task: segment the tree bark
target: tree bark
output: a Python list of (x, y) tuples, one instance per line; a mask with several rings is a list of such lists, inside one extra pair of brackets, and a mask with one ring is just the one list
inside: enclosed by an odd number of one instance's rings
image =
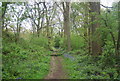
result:
[[(65, 38), (65, 43), (67, 44), (67, 51), (70, 51), (71, 50), (71, 43), (70, 43), (70, 2), (65, 2), (65, 4), (64, 4), (64, 2), (62, 4), (63, 4), (63, 10), (64, 10), (63, 15), (64, 16), (64, 38)], [(65, 4), (66, 4), (66, 5)]]
[(96, 16), (99, 16), (100, 14), (100, 2), (90, 2), (90, 7), (91, 11), (90, 9), (91, 20), (92, 24), (91, 23), (90, 31), (92, 36), (91, 45), (91, 49), (92, 55), (97, 56), (95, 55), (101, 54), (101, 48), (99, 35), (96, 37), (99, 37), (94, 39), (97, 39), (97, 41), (92, 38), (96, 36), (95, 35), (96, 30), (100, 25), (97, 21), (95, 24), (94, 20), (95, 21), (100, 19)]

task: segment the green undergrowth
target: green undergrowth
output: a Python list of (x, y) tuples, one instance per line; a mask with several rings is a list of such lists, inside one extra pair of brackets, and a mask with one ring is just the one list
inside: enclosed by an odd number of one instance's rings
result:
[[(71, 79), (120, 79), (120, 77), (117, 71), (117, 68), (113, 67), (113, 65), (112, 65), (106, 64), (107, 66), (104, 65), (105, 61), (103, 56), (94, 57), (90, 55), (85, 54), (84, 52), (80, 53), (80, 51), (73, 51), (70, 53), (68, 54), (74, 57), (74, 60), (71, 60), (71, 58), (64, 57), (64, 61), (63, 63), (64, 67), (66, 70), (68, 74), (70, 80)], [(110, 62), (112, 63), (113, 62), (109, 61)]]
[(43, 79), (48, 73), (50, 66), (50, 58), (49, 54), (51, 54), (51, 52), (47, 49), (39, 45), (38, 43), (36, 44), (33, 42), (31, 42), (27, 40), (22, 40), (17, 44), (13, 42), (9, 42), (5, 40), (4, 42), (3, 40), (3, 45), (2, 54), (3, 52), (2, 59), (2, 78), (5, 79)]

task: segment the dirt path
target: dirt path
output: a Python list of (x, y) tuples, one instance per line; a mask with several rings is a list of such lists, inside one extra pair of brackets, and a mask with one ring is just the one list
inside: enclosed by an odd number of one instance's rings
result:
[(61, 56), (55, 56), (53, 55), (51, 59), (51, 64), (50, 62), (51, 66), (49, 74), (44, 78), (47, 79), (66, 79), (66, 74), (63, 69), (62, 63), (62, 59), (63, 60)]

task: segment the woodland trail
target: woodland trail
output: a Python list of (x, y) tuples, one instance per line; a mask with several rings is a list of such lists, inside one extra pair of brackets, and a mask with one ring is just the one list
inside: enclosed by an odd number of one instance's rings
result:
[(45, 78), (46, 79), (66, 79), (67, 78), (66, 73), (63, 68), (62, 61), (63, 61), (62, 57), (55, 54), (51, 55), (51, 60), (50, 65), (51, 65), (49, 73)]

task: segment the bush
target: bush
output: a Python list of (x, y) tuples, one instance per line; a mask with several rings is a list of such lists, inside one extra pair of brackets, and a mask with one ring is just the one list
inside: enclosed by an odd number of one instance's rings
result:
[(64, 49), (66, 48), (66, 45), (64, 45), (64, 38), (60, 38), (60, 42), (58, 43), (60, 43), (60, 47)]
[(114, 66), (116, 62), (115, 61), (116, 57), (115, 59), (115, 49), (113, 43), (111, 41), (107, 41), (105, 46), (102, 48), (104, 49), (101, 57), (101, 63), (103, 67), (107, 66), (106, 67)]
[(58, 37), (55, 37), (55, 47), (60, 47), (60, 37), (56, 36)]
[(30, 43), (31, 43), (35, 45), (37, 45), (41, 47), (48, 48), (48, 39), (46, 37), (40, 36), (39, 38), (35, 38), (31, 39)]
[(77, 50), (81, 48), (85, 45), (84, 39), (82, 37), (72, 34), (71, 37), (71, 46), (73, 50)]

